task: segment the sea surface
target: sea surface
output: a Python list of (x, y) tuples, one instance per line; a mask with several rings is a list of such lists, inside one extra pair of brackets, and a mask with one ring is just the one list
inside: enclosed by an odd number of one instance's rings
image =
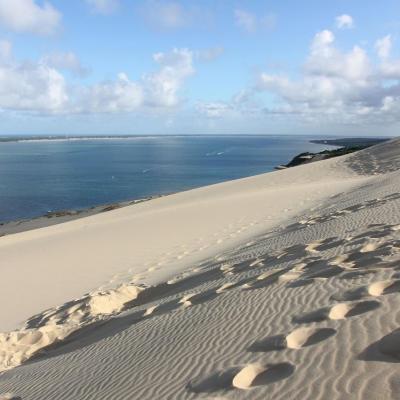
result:
[(288, 136), (180, 136), (165, 136), (161, 137), (147, 137), (119, 138), (21, 141), (15, 142), (0, 142), (0, 222), (22, 219), (43, 215), (50, 211), (88, 208), (93, 206), (146, 197), (161, 194), (166, 194), (271, 171), (278, 165), (289, 162), (298, 153), (306, 151), (315, 152), (334, 147), (309, 143), (310, 137)]

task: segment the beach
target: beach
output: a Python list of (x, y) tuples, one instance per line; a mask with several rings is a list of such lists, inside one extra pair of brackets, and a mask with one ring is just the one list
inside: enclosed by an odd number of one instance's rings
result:
[(58, 224), (0, 236), (2, 278), (0, 282), (0, 302), (5, 305), (0, 314), (0, 398), (43, 399), (322, 399), (396, 399), (399, 391), (400, 367), (400, 334), (398, 329), (400, 240), (400, 139), (395, 139), (352, 154), (168, 195)]
[(28, 219), (24, 219), (0, 223), (0, 237), (3, 236), (51, 226), (90, 216), (128, 206), (151, 200), (162, 196), (153, 196), (146, 198), (139, 199), (106, 204), (78, 210), (63, 210), (51, 212), (41, 216)]

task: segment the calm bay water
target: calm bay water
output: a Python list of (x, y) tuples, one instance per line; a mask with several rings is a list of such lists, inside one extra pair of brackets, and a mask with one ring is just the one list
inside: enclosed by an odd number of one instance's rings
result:
[(0, 142), (0, 222), (32, 217), (42, 215), (49, 211), (68, 209), (78, 209), (126, 200), (136, 199), (152, 195), (170, 193), (271, 171), (276, 165), (288, 162), (294, 156), (303, 151), (320, 151), (328, 147), (322, 145), (312, 144), (309, 137), (236, 136), (164, 137), (145, 138), (44, 141)]

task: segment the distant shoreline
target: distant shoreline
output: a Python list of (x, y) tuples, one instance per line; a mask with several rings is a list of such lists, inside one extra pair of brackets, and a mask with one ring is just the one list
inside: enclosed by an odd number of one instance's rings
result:
[[(292, 135), (279, 135), (257, 134), (195, 134), (191, 135), (187, 134), (172, 134), (170, 135), (92, 135), (94, 136), (86, 135), (37, 135), (39, 136), (30, 135), (0, 136), (0, 143), (24, 142), (67, 141), (103, 140), (124, 140), (147, 139), (151, 139), (173, 137), (229, 137), (233, 136), (238, 137), (246, 136), (257, 137), (277, 137), (294, 136)], [(340, 145), (333, 142), (342, 143), (352, 141), (356, 142), (361, 141), (365, 142), (385, 140), (389, 140), (391, 138), (387, 137), (380, 139), (375, 137), (359, 138), (349, 138), (345, 137), (341, 138), (337, 138), (331, 139), (314, 139), (308, 141), (311, 143), (317, 144)], [(311, 135), (297, 135), (300, 137), (305, 137), (310, 138)]]
[(12, 221), (0, 222), (0, 237), (12, 234), (33, 230), (63, 223), (109, 211), (137, 204), (169, 195), (165, 194), (163, 195), (155, 195), (140, 199), (124, 201), (100, 205), (94, 206), (87, 208), (76, 210), (63, 210), (53, 211), (37, 217), (16, 220)]
[(357, 138), (351, 137), (346, 138), (326, 139), (320, 139), (310, 140), (311, 143), (318, 144), (324, 144), (333, 146), (348, 147), (361, 147), (365, 148), (393, 139), (386, 137), (381, 138), (375, 137), (368, 138), (363, 137)]

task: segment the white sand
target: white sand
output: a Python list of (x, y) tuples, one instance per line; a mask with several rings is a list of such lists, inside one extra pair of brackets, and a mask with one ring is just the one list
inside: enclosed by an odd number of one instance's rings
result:
[[(7, 370), (0, 375), (0, 393), (14, 393), (24, 399), (190, 399), (194, 398), (317, 399), (396, 399), (400, 389), (400, 352), (397, 311), (399, 307), (400, 283), (400, 194), (400, 141), (393, 141), (352, 155), (190, 191), (58, 225), (0, 238), (1, 288), (0, 332), (0, 369)], [(41, 350), (40, 357), (31, 357)]]

